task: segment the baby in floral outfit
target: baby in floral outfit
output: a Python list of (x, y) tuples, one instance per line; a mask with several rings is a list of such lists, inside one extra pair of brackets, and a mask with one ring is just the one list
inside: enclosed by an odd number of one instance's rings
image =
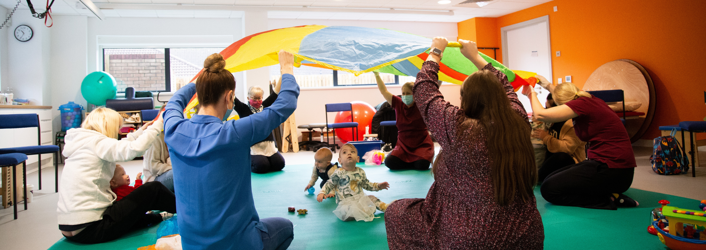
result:
[(332, 174), (316, 198), (320, 203), (330, 191), (335, 190), (335, 195), (338, 206), (333, 212), (338, 218), (344, 221), (354, 220), (358, 221), (362, 220), (368, 222), (373, 220), (376, 209), (384, 212), (388, 206), (373, 195), (365, 195), (363, 189), (371, 191), (377, 191), (390, 188), (388, 182), (375, 183), (371, 183), (367, 178), (364, 170), (355, 166), (359, 159), (356, 148), (351, 144), (345, 144), (340, 148), (339, 158), (339, 162), (342, 166)]

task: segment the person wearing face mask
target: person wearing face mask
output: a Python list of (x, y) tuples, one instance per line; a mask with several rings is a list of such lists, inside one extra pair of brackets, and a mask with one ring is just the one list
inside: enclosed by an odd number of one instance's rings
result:
[[(266, 173), (280, 171), (285, 167), (285, 161), (283, 157), (278, 151), (275, 144), (274, 136), (271, 132), (268, 137), (261, 141), (251, 146), (251, 171), (254, 173)], [(277, 98), (281, 86), (274, 80), (270, 85), (270, 94), (263, 102), (263, 90), (257, 86), (250, 87), (248, 94), (248, 103), (243, 103), (236, 97), (234, 101), (234, 110), (237, 112), (241, 119), (248, 116), (261, 112), (263, 109), (272, 105)]]
[(409, 169), (420, 170), (428, 170), (434, 155), (434, 146), (430, 136), (428, 130), (416, 105), (413, 98), (413, 82), (407, 82), (402, 87), (402, 96), (400, 97), (391, 94), (387, 89), (378, 72), (374, 72), (379, 90), (387, 102), (392, 106), (396, 113), (396, 126), (398, 130), (397, 142), (394, 149), (385, 159), (385, 165), (392, 170), (405, 170)]

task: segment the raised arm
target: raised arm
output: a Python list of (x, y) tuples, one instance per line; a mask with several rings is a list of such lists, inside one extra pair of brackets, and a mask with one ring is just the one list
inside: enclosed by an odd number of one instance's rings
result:
[[(443, 96), (439, 90), (438, 81), (439, 62), (441, 57), (431, 53), (427, 59), (427, 61), (423, 63), (421, 71), (417, 75), (414, 87), (413, 95), (425, 123), (434, 136), (443, 147), (450, 146), (456, 135), (456, 125), (464, 115), (460, 109), (452, 105), (447, 101), (445, 101)], [(448, 42), (445, 38), (435, 38), (432, 43), (432, 47), (444, 50)]]
[(490, 71), (496, 76), (503, 86), (507, 96), (510, 101), (511, 106), (516, 113), (521, 116), (524, 120), (528, 122), (528, 117), (526, 111), (523, 106), (508, 79), (506, 75), (502, 72), (498, 70), (489, 63), (479, 54), (476, 43), (472, 41), (463, 40), (459, 40), (459, 42), (462, 46), (460, 50), (462, 54), (472, 62), (480, 71), (481, 69)]
[(183, 112), (186, 107), (191, 99), (196, 93), (195, 83), (190, 83), (177, 91), (172, 97), (167, 104), (164, 112), (163, 113), (165, 133), (167, 137), (170, 133), (180, 121), (184, 120)]
[(551, 123), (565, 121), (569, 119), (573, 119), (579, 115), (566, 105), (561, 105), (547, 109), (544, 108), (539, 101), (533, 87), (528, 85), (523, 87), (523, 94), (527, 96), (530, 100), (532, 110), (534, 119), (547, 123)]
[(157, 121), (148, 128), (138, 137), (133, 140), (117, 140), (107, 137), (96, 144), (95, 151), (98, 157), (109, 162), (119, 162), (132, 160), (136, 157), (142, 155), (151, 146), (152, 142), (156, 140), (163, 127), (163, 121), (160, 116)]
[(393, 96), (387, 89), (384, 82), (379, 75), (379, 72), (375, 71), (376, 72), (373, 72), (376, 78), (377, 85), (381, 94), (382, 94), (386, 101), (391, 105), (392, 105), (392, 96)]
[(273, 85), (269, 85), (269, 96), (262, 102), (263, 107), (268, 107), (272, 105), (277, 98), (279, 93), (281, 89), (281, 81), (279, 85), (278, 83), (277, 86), (273, 88)]
[(231, 133), (226, 138), (237, 142), (243, 144), (251, 145), (264, 139), (271, 133), (273, 129), (282, 123), (293, 113), (297, 106), (297, 99), (299, 95), (299, 88), (294, 77), (291, 73), (293, 72), (293, 56), (290, 52), (281, 51), (279, 55), (282, 75), (282, 84), (281, 91), (273, 105), (259, 113), (237, 120), (231, 120), (226, 122), (225, 126), (228, 127), (222, 132)]

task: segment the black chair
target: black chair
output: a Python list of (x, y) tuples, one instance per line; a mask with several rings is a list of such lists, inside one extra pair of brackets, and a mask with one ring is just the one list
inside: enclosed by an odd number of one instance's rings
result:
[(38, 172), (39, 180), (38, 189), (42, 190), (41, 171), (41, 154), (54, 153), (55, 181), (55, 192), (58, 192), (58, 166), (59, 146), (55, 145), (41, 145), (40, 124), (38, 114), (10, 114), (8, 115), (0, 115), (0, 129), (7, 129), (26, 128), (37, 127), (37, 146), (30, 146), (7, 148), (0, 148), (0, 154), (16, 153), (20, 153), (28, 155), (38, 155)]
[(621, 102), (623, 106), (622, 112), (622, 116), (621, 120), (624, 125), (625, 125), (626, 121), (626, 115), (624, 97), (624, 91), (620, 89), (616, 90), (608, 90), (590, 91), (586, 91), (590, 94), (591, 94), (607, 103), (612, 102)]
[[(12, 180), (13, 200), (14, 219), (16, 220), (18, 218), (17, 213), (17, 201), (16, 178), (16, 165), (22, 162), (23, 168), (23, 183), (24, 205), (24, 210), (27, 210), (27, 201), (26, 178), (26, 165), (27, 155), (20, 153), (9, 153), (0, 155), (0, 168), (5, 167), (12, 167)], [(9, 186), (8, 183), (3, 183), (4, 188), (10, 188), (10, 184)]]
[(299, 125), (298, 128), (301, 129), (307, 129), (309, 132), (308, 141), (303, 141), (299, 143), (300, 150), (303, 147), (307, 147), (307, 150), (316, 151), (320, 148), (322, 147), (326, 147), (330, 146), (327, 142), (319, 141), (313, 141), (313, 133), (316, 129), (320, 129), (321, 131), (321, 136), (323, 139), (324, 128), (326, 128), (326, 124), (324, 123), (311, 123), (313, 124)]
[[(351, 129), (355, 128), (355, 140), (358, 141), (358, 123), (354, 121), (354, 115), (352, 109), (352, 103), (334, 103), (332, 104), (325, 104), (326, 114), (326, 125), (327, 123), (326, 132), (327, 130), (326, 137), (326, 142), (329, 143), (329, 138), (328, 133), (330, 129), (333, 129), (333, 133), (334, 143), (330, 144), (332, 148), (333, 152), (336, 152), (336, 148), (339, 146), (335, 143), (335, 129), (340, 128), (351, 128)], [(340, 112), (342, 111), (347, 111), (351, 112), (351, 122), (335, 123), (328, 123), (328, 112)]]

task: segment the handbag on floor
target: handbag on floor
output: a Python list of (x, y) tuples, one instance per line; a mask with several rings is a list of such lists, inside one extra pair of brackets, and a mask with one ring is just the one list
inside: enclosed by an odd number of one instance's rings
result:
[(652, 168), (655, 173), (662, 175), (674, 175), (687, 173), (689, 169), (689, 159), (683, 155), (683, 151), (681, 146), (674, 136), (676, 133), (676, 129), (673, 129), (670, 136), (662, 136), (658, 137), (653, 140), (653, 152), (650, 160), (652, 164)]

